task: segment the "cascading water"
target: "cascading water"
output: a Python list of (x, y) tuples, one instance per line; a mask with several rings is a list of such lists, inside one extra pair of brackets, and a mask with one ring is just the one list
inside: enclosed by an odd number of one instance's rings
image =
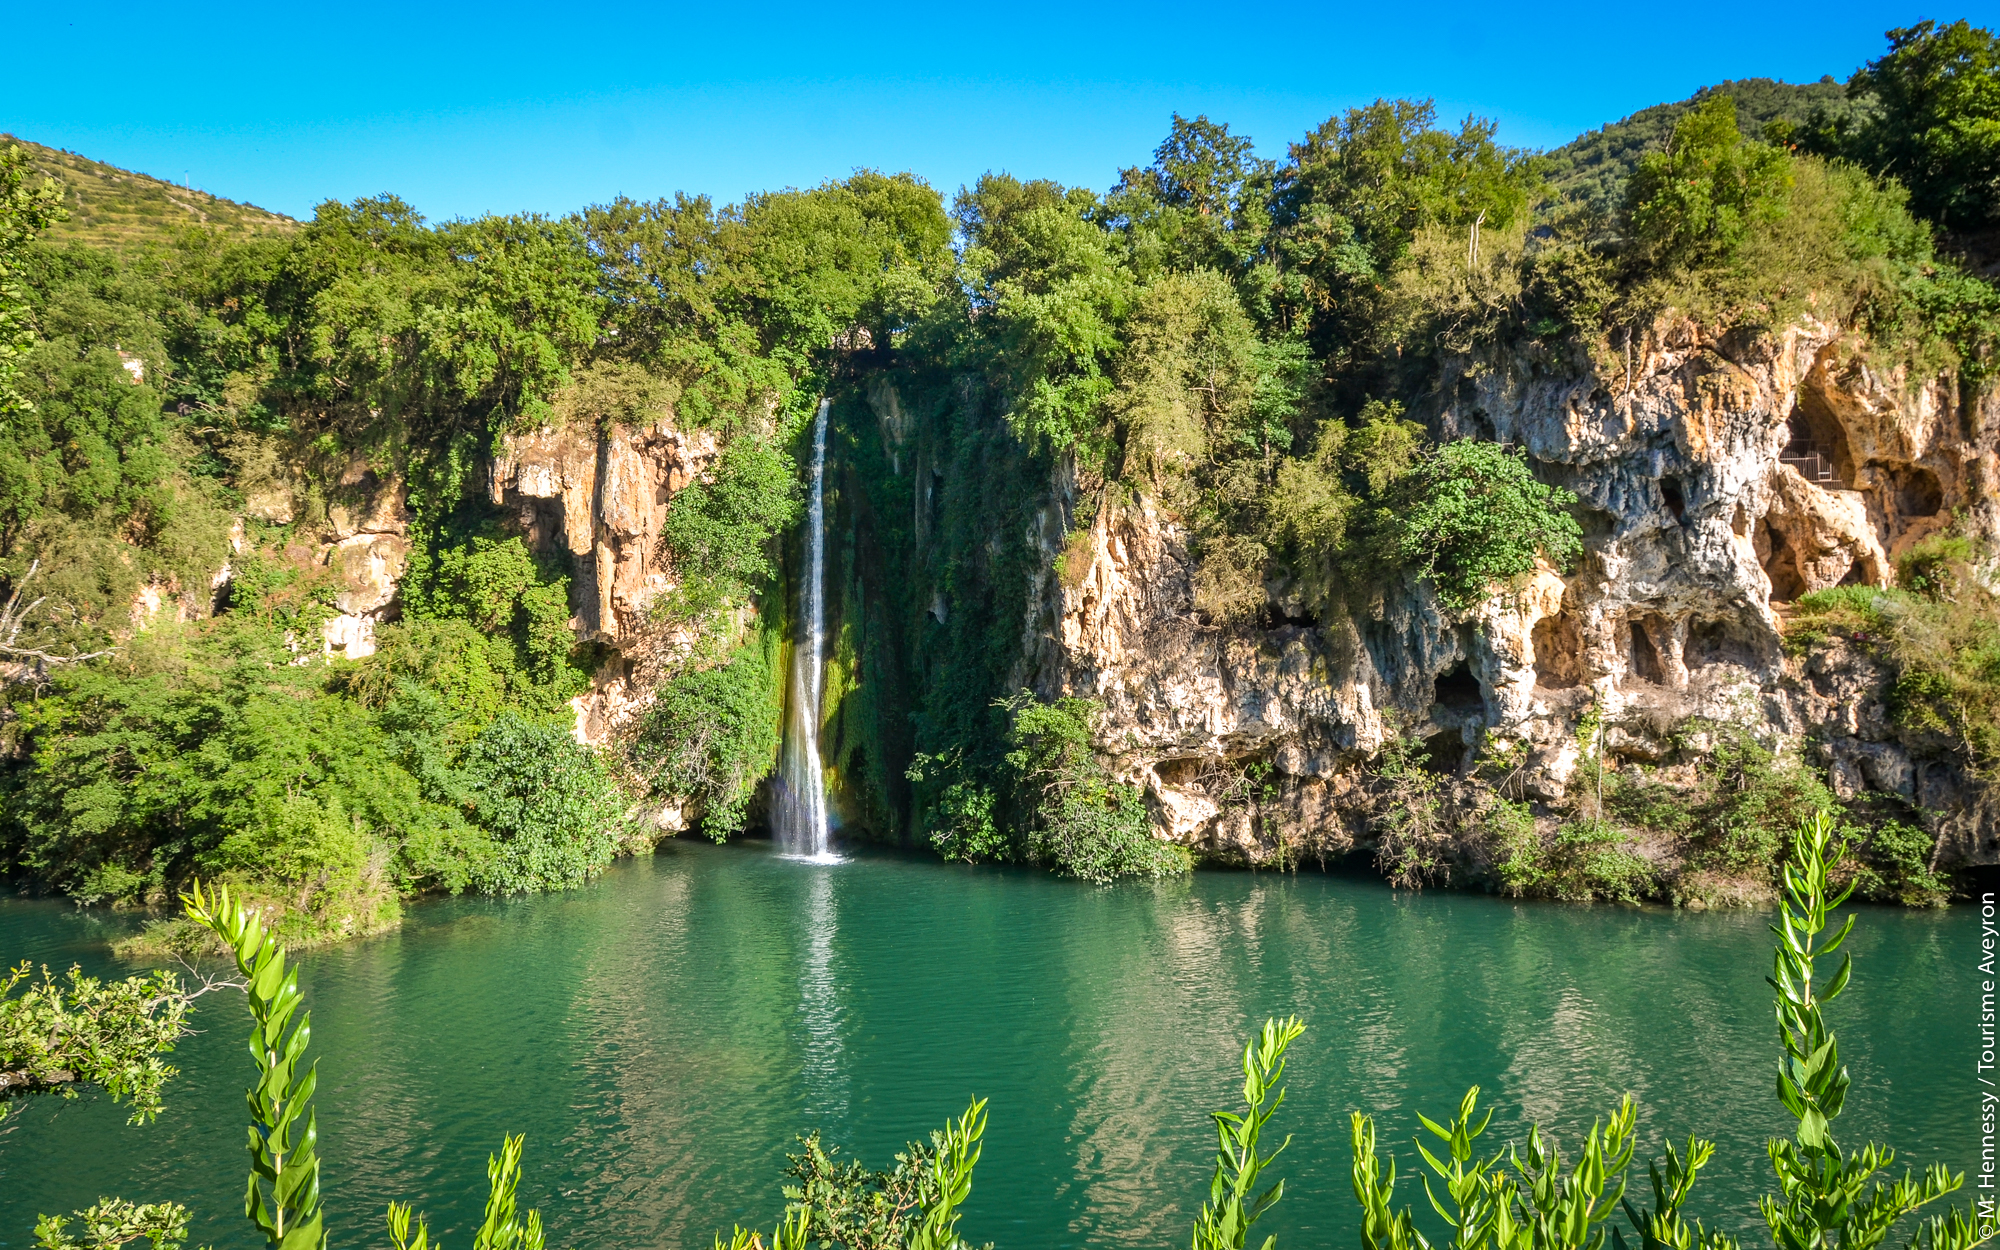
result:
[(776, 810), (776, 834), (785, 854), (815, 862), (838, 862), (828, 847), (828, 816), (818, 739), (824, 664), (824, 510), (823, 483), (829, 400), (822, 398), (816, 412), (807, 519), (807, 574), (803, 592), (804, 630), (794, 650), (790, 672), (787, 726), (781, 758)]

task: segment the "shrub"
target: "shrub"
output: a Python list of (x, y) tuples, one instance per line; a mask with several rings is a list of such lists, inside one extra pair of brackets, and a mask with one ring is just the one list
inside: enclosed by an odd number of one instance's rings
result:
[(1878, 902), (1892, 902), (1912, 907), (1942, 907), (1950, 898), (1950, 880), (1930, 867), (1937, 840), (1925, 830), (1894, 818), (1881, 824), (1860, 843), (1858, 856), (1851, 866), (1855, 889), (1860, 896)]
[(1657, 872), (1651, 862), (1634, 851), (1628, 834), (1601, 820), (1582, 820), (1563, 823), (1545, 848), (1538, 884), (1549, 897), (1567, 900), (1602, 899), (1634, 903), (1651, 892)]
[(1015, 780), (1017, 801), (1023, 813), (1026, 856), (1063, 874), (1102, 885), (1127, 876), (1160, 877), (1189, 871), (1192, 861), (1186, 849), (1155, 838), (1139, 789), (1114, 780), (1095, 756), (1091, 737), (1098, 706), (1088, 699), (1064, 698), (1045, 705), (1022, 693), (1008, 704), (1012, 717), (1005, 760)]
[(757, 783), (772, 772), (781, 742), (778, 710), (772, 698), (772, 672), (764, 649), (753, 643), (738, 650), (722, 665), (683, 672), (658, 690), (627, 751), (636, 768), (656, 792), (684, 798), (700, 806), (703, 832), (719, 843), (743, 828), (745, 810)]
[(713, 465), (708, 480), (694, 482), (673, 496), (661, 531), (679, 585), (663, 603), (668, 613), (686, 620), (742, 601), (762, 587), (774, 572), (766, 545), (771, 536), (797, 519), (800, 507), (796, 467), (786, 452), (764, 440), (742, 436), (729, 442)]
[(1847, 586), (1800, 597), (1798, 615), (1789, 623), (1787, 641), (1794, 648), (1817, 646), (1833, 632), (1842, 632), (1890, 662), (1895, 669), (1889, 699), (1893, 720), (1917, 750), (1962, 756), (1974, 776), (1989, 784), (2000, 768), (2000, 602), (1979, 569), (1988, 554), (1967, 539), (1940, 535), (1915, 546), (1899, 567), (1906, 589), (1886, 592)]
[(474, 819), (494, 835), (495, 852), (491, 862), (479, 866), (479, 885), (489, 893), (504, 894), (573, 888), (585, 883), (611, 861), (618, 849), (624, 802), (600, 759), (560, 725), (530, 723), (509, 712), (499, 717), (470, 743), (461, 766)]
[(1790, 159), (1784, 150), (1745, 138), (1738, 127), (1736, 103), (1730, 95), (1717, 93), (1687, 113), (1675, 125), (1665, 150), (1645, 155), (1628, 183), (1625, 214), (1632, 241), (1655, 264), (1692, 266), (1730, 256), (1756, 223), (1783, 214), (1783, 195), (1790, 185)]
[(1432, 581), (1440, 604), (1448, 614), (1463, 615), (1488, 594), (1492, 586), (1515, 581), (1533, 570), (1539, 555), (1565, 568), (1581, 553), (1581, 527), (1566, 510), (1578, 501), (1570, 491), (1536, 482), (1523, 456), (1509, 454), (1497, 444), (1466, 439), (1444, 444), (1422, 458), (1394, 484), (1376, 518), (1375, 543), (1385, 563), (1396, 564)]
[(1738, 728), (1695, 719), (1683, 725), (1676, 735), (1677, 751), (1696, 762), (1693, 787), (1671, 786), (1651, 778), (1636, 779), (1623, 772), (1610, 775), (1606, 798), (1607, 816), (1679, 839), (1689, 868), (1716, 870), (1769, 882), (1775, 877), (1789, 832), (1812, 813), (1835, 808), (1835, 798), (1819, 775), (1796, 756), (1781, 756)]
[(933, 777), (946, 781), (933, 802), (930, 841), (941, 857), (970, 863), (1008, 857), (1008, 841), (997, 820), (998, 796), (993, 789), (965, 772), (961, 750), (938, 755), (917, 754), (905, 774), (908, 780), (920, 784)]

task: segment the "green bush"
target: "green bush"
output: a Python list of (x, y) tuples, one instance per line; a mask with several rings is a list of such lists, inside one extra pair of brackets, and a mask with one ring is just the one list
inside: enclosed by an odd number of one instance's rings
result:
[(1140, 790), (1115, 780), (1095, 757), (1091, 738), (1098, 705), (1087, 699), (1067, 698), (1042, 704), (1023, 694), (1011, 702), (1012, 719), (1006, 763), (1013, 777), (1025, 827), (1025, 856), (1064, 874), (1101, 885), (1125, 877), (1161, 877), (1189, 871), (1192, 861), (1186, 849), (1154, 837)]
[(773, 772), (781, 743), (778, 708), (773, 697), (773, 673), (764, 649), (754, 642), (738, 650), (724, 664), (684, 671), (659, 688), (628, 749), (633, 764), (655, 793), (688, 800), (700, 808), (703, 832), (719, 843), (743, 828), (746, 807), (759, 781)]
[(1510, 455), (1495, 443), (1458, 439), (1421, 456), (1409, 471), (1395, 480), (1374, 520), (1372, 537), (1379, 559), (1432, 581), (1440, 604), (1450, 615), (1464, 615), (1498, 586), (1517, 581), (1534, 569), (1538, 555), (1566, 570), (1581, 553), (1581, 527), (1566, 510), (1578, 501), (1571, 492), (1535, 481), (1523, 455)]
[(1712, 870), (1763, 881), (1774, 881), (1790, 831), (1811, 814), (1835, 808), (1835, 799), (1818, 772), (1795, 755), (1782, 756), (1738, 728), (1704, 721), (1689, 721), (1676, 732), (1677, 750), (1696, 764), (1693, 787), (1673, 786), (1651, 777), (1635, 778), (1622, 770), (1609, 776), (1605, 799), (1608, 817), (1678, 839), (1686, 865), (1697, 870)]
[(669, 612), (686, 620), (744, 601), (763, 587), (775, 571), (768, 549), (770, 537), (795, 521), (800, 511), (797, 470), (789, 455), (766, 441), (744, 437), (728, 443), (714, 464), (710, 480), (693, 482), (673, 497), (661, 532), (679, 585), (664, 603)]
[(935, 777), (944, 782), (932, 803), (929, 840), (941, 858), (971, 863), (1008, 857), (1008, 840), (999, 822), (999, 797), (993, 788), (966, 774), (961, 750), (941, 757), (917, 754), (905, 774), (908, 780), (921, 784)]
[(1951, 881), (1931, 867), (1937, 840), (1928, 832), (1904, 821), (1892, 819), (1883, 822), (1861, 841), (1855, 861), (1850, 865), (1857, 894), (1872, 901), (1897, 903), (1909, 907), (1942, 907), (1950, 900)]
[(531, 723), (505, 712), (469, 744), (461, 765), (471, 817), (492, 834), (496, 850), (490, 862), (478, 866), (478, 885), (488, 893), (507, 894), (573, 888), (587, 882), (612, 860), (619, 849), (625, 802), (597, 754), (578, 744), (563, 725)]
[(1651, 264), (1695, 266), (1731, 256), (1757, 223), (1773, 220), (1785, 211), (1784, 196), (1791, 183), (1791, 162), (1783, 149), (1745, 138), (1739, 129), (1735, 99), (1717, 93), (1678, 119), (1664, 150), (1643, 156), (1627, 186), (1625, 214), (1632, 240)]

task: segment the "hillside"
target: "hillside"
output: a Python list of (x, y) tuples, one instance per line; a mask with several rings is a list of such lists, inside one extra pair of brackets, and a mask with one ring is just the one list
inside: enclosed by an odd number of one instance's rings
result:
[(48, 233), (53, 242), (79, 241), (121, 250), (145, 243), (166, 241), (185, 226), (200, 225), (241, 237), (291, 231), (298, 224), (292, 219), (246, 203), (240, 203), (1, 133), (0, 143), (19, 145), (28, 151), (35, 171), (63, 183), (70, 217)]
[(1747, 136), (1761, 137), (1765, 126), (1778, 118), (1802, 124), (1818, 109), (1837, 117), (1860, 107), (1848, 101), (1845, 86), (1829, 76), (1809, 84), (1794, 84), (1763, 78), (1728, 81), (1701, 89), (1685, 100), (1653, 106), (1587, 133), (1548, 153), (1547, 173), (1555, 189), (1586, 205), (1607, 210), (1616, 206), (1628, 178), (1645, 152), (1662, 147), (1676, 120), (1715, 94), (1728, 94), (1736, 100), (1740, 127)]

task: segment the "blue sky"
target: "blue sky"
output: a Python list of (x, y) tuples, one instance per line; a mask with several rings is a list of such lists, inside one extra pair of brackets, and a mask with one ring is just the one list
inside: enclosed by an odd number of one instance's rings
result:
[(1883, 49), (1882, 31), (1927, 17), (1993, 23), (1991, 10), (1928, 11), (1897, 3), (1737, 3), (1473, 5), (1454, 0), (1425, 3), (1218, 5), (611, 5), (572, 9), (496, 4), (118, 6), (75, 1), (8, 18), (20, 38), (0, 72), (0, 130), (299, 216), (321, 200), (395, 191), (434, 218), (525, 210), (559, 213), (622, 193), (646, 199), (684, 190), (733, 201), (748, 190), (815, 183), (864, 166), (917, 172), (948, 193), (991, 168), (1104, 189), (1121, 166), (1144, 162), (1176, 110), (1225, 120), (1270, 156), (1333, 112), (1381, 96), (1433, 96), (1447, 119), (1475, 112), (1499, 120), (1503, 141), (1540, 147), (1720, 79), (1765, 75), (1797, 82), (1847, 73)]

